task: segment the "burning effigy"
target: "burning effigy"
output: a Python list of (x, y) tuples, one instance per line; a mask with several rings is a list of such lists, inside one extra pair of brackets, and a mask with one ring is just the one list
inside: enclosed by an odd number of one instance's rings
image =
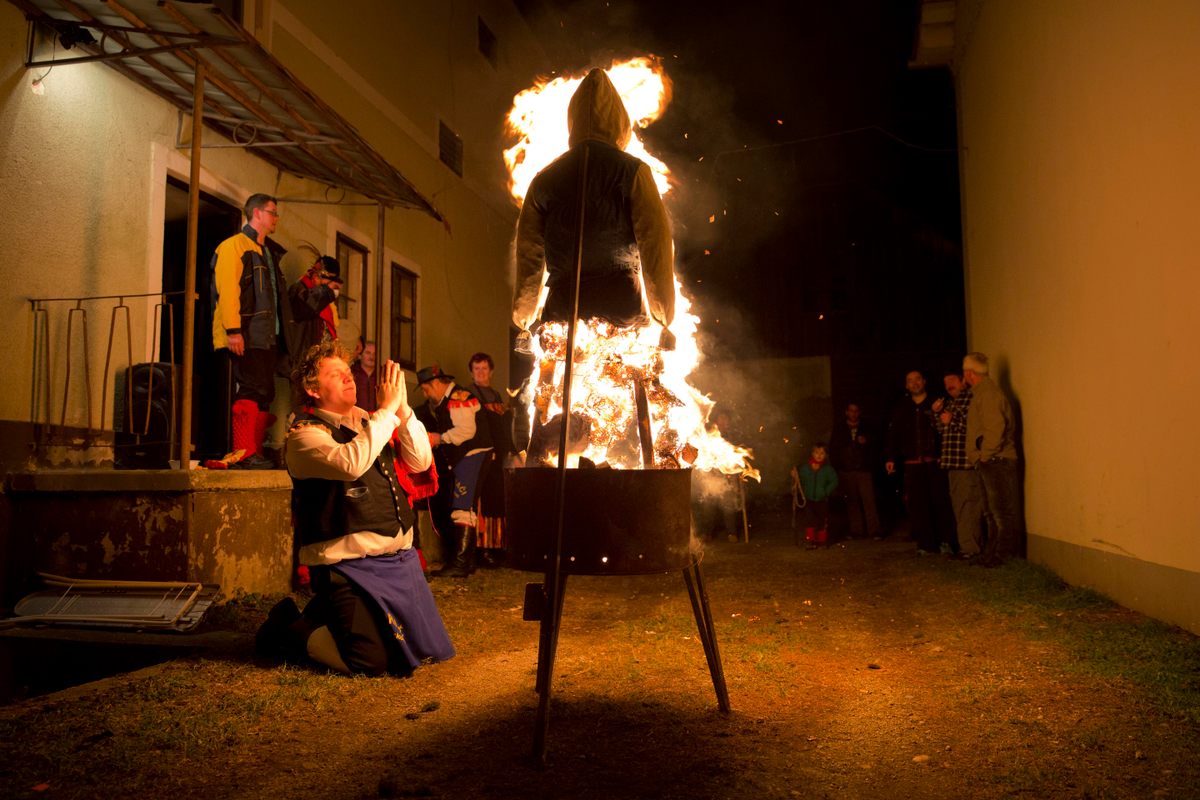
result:
[[(561, 77), (543, 81), (516, 96), (507, 123), (515, 142), (504, 154), (511, 175), (510, 193), (522, 207), (516, 242), (517, 271), (513, 319), (527, 341), (536, 366), (518, 399), (529, 411), (532, 432), (526, 464), (530, 466), (558, 464), (562, 421), (568, 417), (566, 466), (592, 465), (620, 469), (686, 467), (757, 478), (748, 450), (732, 444), (705, 423), (714, 403), (687, 381), (701, 360), (696, 337), (699, 322), (674, 273), (673, 245), (662, 197), (671, 190), (667, 165), (647, 153), (636, 133), (661, 116), (670, 100), (670, 83), (657, 59), (643, 57), (592, 70), (584, 77)], [(563, 402), (568, 340), (573, 335), (570, 414), (564, 415)]]
[[(545, 572), (545, 583), (527, 585), (524, 618), (541, 622), (536, 688), (540, 695), (534, 754), (543, 757), (554, 658), (566, 576), (570, 574), (644, 574), (682, 571), (721, 710), (729, 711), (729, 700), (691, 526), (688, 467), (757, 476), (749, 465), (749, 451), (729, 444), (704, 424), (714, 404), (686, 381), (700, 359), (695, 340), (697, 322), (674, 274), (674, 249), (662, 194), (670, 188), (662, 162), (629, 154), (641, 145), (631, 123), (644, 127), (665, 109), (670, 86), (654, 59), (638, 59), (584, 76), (546, 81), (517, 96), (508, 123), (518, 142), (505, 153), (513, 177), (512, 194), (523, 205), (517, 228), (513, 318), (535, 361), (520, 398), (528, 410), (532, 429), (525, 466), (558, 469), (510, 469), (505, 482), (510, 565)], [(589, 465), (612, 469), (572, 469)], [(565, 534), (569, 508), (571, 535)]]

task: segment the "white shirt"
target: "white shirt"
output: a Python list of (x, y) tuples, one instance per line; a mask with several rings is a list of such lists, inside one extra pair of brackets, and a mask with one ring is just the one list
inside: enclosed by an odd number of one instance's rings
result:
[[(433, 462), (427, 431), (411, 411), (406, 422), (383, 408), (369, 414), (356, 406), (347, 415), (339, 415), (315, 408), (313, 414), (337, 428), (343, 426), (360, 433), (347, 443), (338, 443), (327, 428), (320, 425), (304, 425), (290, 430), (285, 447), (285, 459), (289, 474), (298, 479), (355, 480), (369, 469), (391, 438), (393, 431), (398, 431), (398, 458), (410, 472), (426, 471)], [(401, 530), (390, 536), (368, 531), (350, 532), (344, 536), (303, 546), (299, 554), (300, 563), (308, 565), (332, 564), (342, 560), (388, 554), (412, 547), (412, 530)]]

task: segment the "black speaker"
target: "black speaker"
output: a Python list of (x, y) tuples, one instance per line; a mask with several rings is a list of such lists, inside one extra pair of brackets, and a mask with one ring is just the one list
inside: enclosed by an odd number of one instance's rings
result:
[(172, 426), (174, 387), (174, 370), (170, 363), (157, 362), (132, 365), (124, 374), (124, 387), (118, 380), (115, 423), (114, 464), (117, 469), (168, 469), (173, 447)]

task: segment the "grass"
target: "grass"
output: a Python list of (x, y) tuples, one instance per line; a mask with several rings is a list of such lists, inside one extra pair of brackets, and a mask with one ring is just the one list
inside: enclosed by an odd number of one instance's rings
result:
[[(28, 713), (0, 720), (0, 784), (19, 789), (39, 784), (85, 786), (106, 780), (106, 770), (138, 775), (148, 796), (164, 796), (179, 779), (179, 764), (202, 764), (219, 757), (273, 729), (297, 706), (320, 712), (334, 708), (342, 698), (360, 689), (360, 681), (287, 666), (265, 671), (244, 663), (178, 660), (159, 671), (109, 689), (105, 694), (61, 705), (51, 701)], [(220, 692), (203, 691), (205, 685), (220, 684)]]
[(1050, 570), (1024, 561), (1011, 561), (1001, 569), (985, 573), (975, 570), (953, 572), (982, 604), (1017, 621), (1031, 638), (1051, 640), (1066, 650), (1070, 657), (1064, 668), (1106, 678), (1124, 680), (1141, 689), (1160, 710), (1192, 723), (1200, 723), (1200, 637), (1153, 619), (1127, 613), (1109, 599), (1093, 590), (1070, 586)]

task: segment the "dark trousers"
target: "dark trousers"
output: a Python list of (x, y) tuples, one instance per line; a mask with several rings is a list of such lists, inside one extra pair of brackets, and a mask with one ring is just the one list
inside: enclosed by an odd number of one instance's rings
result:
[(848, 519), (851, 535), (856, 538), (880, 535), (881, 527), (876, 502), (873, 477), (869, 471), (839, 471), (839, 492), (846, 498)]
[(991, 559), (1005, 559), (1021, 556), (1024, 544), (1024, 527), (1021, 503), (1018, 462), (1013, 459), (996, 459), (990, 462), (978, 464), (978, 472), (983, 488), (985, 511), (988, 527), (988, 537), (985, 547), (985, 556)]
[[(385, 632), (390, 635), (390, 629), (379, 608), (359, 587), (327, 566), (313, 566), (310, 571), (315, 597), (304, 607), (303, 616), (310, 631), (322, 626), (328, 626), (342, 658), (352, 672), (380, 676), (389, 670), (389, 647)], [(402, 659), (392, 659), (396, 664), (402, 663)]]
[(957, 538), (954, 534), (953, 512), (950, 503), (948, 483), (945, 474), (935, 461), (904, 465), (904, 479), (906, 498), (906, 505), (911, 528), (911, 534), (920, 549), (930, 552), (937, 552), (943, 542), (956, 546)]
[(275, 395), (275, 370), (278, 353), (274, 350), (247, 348), (241, 357), (230, 353), (232, 372), (235, 383), (234, 400), (248, 399), (254, 401), (262, 411), (268, 410)]

